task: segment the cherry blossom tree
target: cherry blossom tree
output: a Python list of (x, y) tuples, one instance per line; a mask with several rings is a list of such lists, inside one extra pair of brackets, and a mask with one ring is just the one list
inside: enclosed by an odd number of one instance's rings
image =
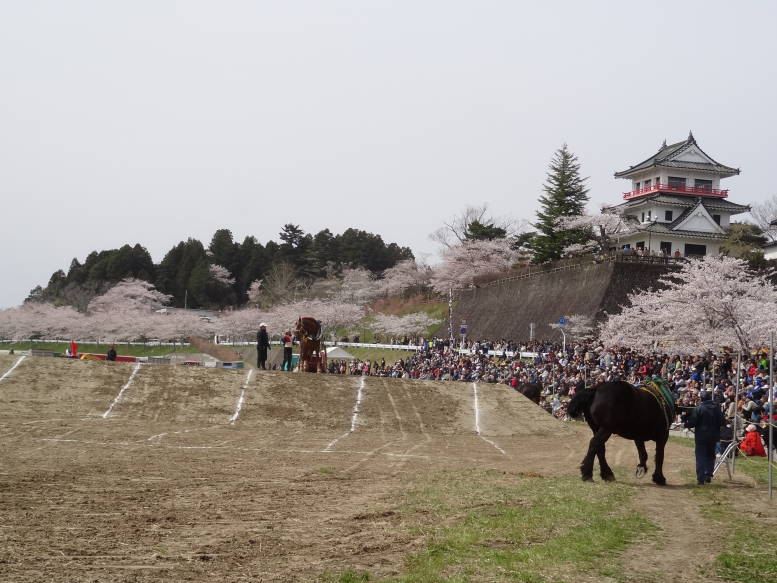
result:
[(262, 310), (250, 307), (223, 313), (212, 325), (213, 332), (244, 340), (251, 340), (255, 335), (261, 321), (266, 323), (271, 336), (279, 335), (288, 330), (293, 330), (299, 317), (308, 316), (321, 320), (324, 331), (333, 330), (337, 328), (352, 326), (364, 318), (366, 311), (364, 307), (356, 303), (329, 299), (311, 299), (275, 305), (271, 308)]
[(155, 326), (154, 318), (162, 315), (154, 313), (170, 301), (171, 297), (155, 289), (153, 285), (146, 281), (130, 278), (121, 281), (102, 295), (92, 300), (88, 308), (89, 314), (87, 322), (91, 329), (91, 335), (96, 338), (111, 341), (130, 341), (150, 336)]
[(446, 249), (443, 253), (441, 263), (435, 268), (431, 277), (431, 285), (437, 292), (444, 293), (451, 289), (458, 289), (472, 284), (475, 278), (484, 275), (509, 269), (519, 258), (518, 253), (512, 249), (508, 239), (496, 239), (492, 240), (481, 240), (467, 241), (457, 246)]
[(151, 283), (143, 280), (129, 278), (121, 281), (112, 287), (104, 294), (92, 300), (87, 308), (90, 313), (115, 311), (137, 311), (150, 312), (156, 310), (169, 303), (171, 296), (158, 291)]
[[(579, 314), (573, 314), (566, 317), (566, 324), (564, 328), (566, 334), (572, 338), (580, 339), (592, 336), (595, 331), (595, 326), (593, 318), (590, 316)], [(560, 324), (558, 322), (550, 323), (550, 327), (556, 329), (560, 328)]]
[(777, 329), (777, 289), (769, 282), (768, 273), (751, 271), (744, 260), (724, 256), (708, 257), (688, 260), (681, 269), (657, 280), (663, 289), (636, 292), (629, 296), (630, 304), (618, 314), (609, 316), (601, 329), (601, 339), (607, 345), (626, 345), (647, 352), (653, 350), (697, 354), (713, 348), (732, 347), (747, 353), (753, 345), (767, 341), (769, 331)]
[(243, 309), (233, 310), (225, 313), (213, 323), (213, 329), (215, 333), (237, 339), (242, 340), (252, 340), (255, 336), (261, 322), (268, 323), (268, 330), (271, 335), (279, 333), (279, 328), (284, 325), (276, 319), (271, 312), (257, 309), (253, 307), (248, 307)]
[(400, 261), (395, 266), (384, 271), (383, 276), (379, 283), (380, 289), (385, 295), (398, 295), (408, 289), (419, 288), (430, 284), (431, 269), (427, 266), (422, 264), (420, 266), (414, 259)]
[(0, 310), (0, 338), (8, 340), (24, 340), (40, 338), (45, 339), (63, 339), (82, 338), (89, 328), (86, 322), (87, 318), (81, 313), (69, 306), (57, 307), (48, 303), (27, 303), (18, 307)]
[(231, 273), (224, 267), (220, 265), (216, 264), (209, 264), (209, 274), (212, 279), (217, 282), (226, 286), (230, 286), (234, 284), (235, 280)]
[(248, 299), (249, 303), (258, 306), (261, 301), (263, 279), (257, 279), (252, 282), (249, 287), (247, 291)]
[(271, 313), (274, 319), (284, 327), (293, 327), (299, 317), (304, 316), (313, 317), (321, 321), (324, 330), (331, 330), (336, 328), (352, 326), (361, 320), (366, 315), (366, 309), (362, 306), (355, 303), (336, 300), (326, 300), (315, 299), (311, 300), (304, 300), (274, 307)]
[(381, 294), (380, 284), (375, 278), (371, 271), (364, 268), (345, 268), (342, 273), (339, 289), (334, 296), (340, 301), (347, 302), (365, 303), (375, 298)]
[(383, 314), (377, 314), (369, 326), (377, 332), (393, 336), (412, 335), (425, 333), (432, 326), (440, 323), (440, 320), (433, 318), (422, 312), (406, 314), (402, 316)]
[(584, 232), (589, 236), (588, 241), (571, 245), (564, 249), (565, 254), (572, 255), (595, 251), (606, 253), (613, 245), (612, 241), (618, 237), (638, 230), (638, 223), (629, 217), (615, 211), (605, 211), (597, 215), (584, 214), (558, 217), (555, 223), (560, 230), (576, 230)]
[(754, 220), (756, 225), (762, 229), (764, 235), (772, 242), (777, 241), (777, 224), (773, 224), (777, 217), (777, 195), (773, 195), (768, 199), (759, 203), (752, 204), (750, 213)]

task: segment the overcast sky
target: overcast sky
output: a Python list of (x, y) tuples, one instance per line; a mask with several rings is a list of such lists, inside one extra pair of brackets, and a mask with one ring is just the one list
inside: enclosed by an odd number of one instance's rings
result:
[(777, 105), (777, 3), (768, 1), (576, 2), (334, 1), (300, 2), (91, 1), (48, 2), (0, 0), (0, 308), (20, 304), (34, 285), (45, 285), (52, 272), (93, 251), (141, 243), (157, 263), (176, 242), (193, 236), (207, 244), (216, 228), (230, 228), (238, 240), (253, 234), (262, 242), (276, 238), (283, 223), (297, 223), (307, 232), (361, 228), (412, 248), (419, 256), (437, 250), (427, 235), (466, 206), (488, 203), (494, 214), (533, 220), (547, 167), (555, 150), (566, 142), (578, 156), (591, 190), (591, 209), (619, 202), (628, 184), (612, 175), (655, 153), (662, 141), (680, 141), (692, 130), (701, 148), (721, 163), (742, 168), (742, 175), (724, 181), (733, 202), (752, 203), (777, 195), (774, 179)]

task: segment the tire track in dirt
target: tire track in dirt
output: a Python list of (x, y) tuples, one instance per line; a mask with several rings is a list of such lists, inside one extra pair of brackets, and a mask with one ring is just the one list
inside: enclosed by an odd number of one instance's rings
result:
[(679, 485), (662, 487), (645, 484), (632, 498), (634, 508), (659, 528), (657, 536), (636, 542), (627, 549), (624, 577), (626, 581), (645, 581), (654, 582), (691, 583), (703, 580), (707, 582), (722, 581), (709, 570), (710, 556), (721, 546), (717, 544), (715, 533), (720, 529), (715, 523), (703, 517), (697, 503), (690, 494), (691, 486)]
[[(391, 465), (391, 473), (392, 477), (396, 477), (404, 468), (410, 459), (410, 455), (417, 450), (422, 447), (422, 443), (417, 441), (409, 447), (404, 449), (400, 454), (404, 457), (399, 457), (395, 463)], [(391, 403), (399, 428), (402, 441), (404, 442), (408, 441), (409, 436), (408, 432), (404, 429), (404, 423), (395, 399), (391, 393), (392, 389), (386, 382), (382, 382), (382, 387)], [(407, 398), (407, 391), (405, 395)]]

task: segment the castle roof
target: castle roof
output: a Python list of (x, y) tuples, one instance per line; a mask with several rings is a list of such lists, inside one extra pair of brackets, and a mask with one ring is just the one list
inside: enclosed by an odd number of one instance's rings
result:
[(638, 164), (632, 166), (626, 170), (614, 173), (616, 178), (628, 178), (637, 173), (655, 167), (674, 168), (709, 172), (724, 177), (740, 174), (740, 169), (727, 166), (716, 161), (701, 150), (691, 132), (686, 140), (668, 145), (664, 142), (657, 153)]

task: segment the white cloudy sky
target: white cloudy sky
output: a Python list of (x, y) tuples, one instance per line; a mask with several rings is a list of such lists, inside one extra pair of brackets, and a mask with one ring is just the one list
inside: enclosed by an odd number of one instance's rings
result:
[(282, 224), (293, 221), (309, 232), (359, 227), (413, 248), (418, 255), (436, 250), (427, 235), (465, 205), (488, 203), (495, 214), (533, 219), (542, 182), (554, 150), (567, 141), (590, 179), (592, 206), (617, 202), (627, 185), (611, 175), (655, 153), (662, 140), (679, 141), (692, 129), (701, 147), (720, 162), (742, 168), (742, 175), (726, 180), (733, 202), (756, 203), (777, 194), (771, 175), (776, 154), (777, 60), (777, 4), (769, 1), (573, 2), (459, 1), (124, 1), (6, 1), (0, 8), (0, 307), (18, 305), (35, 284), (45, 284), (52, 272), (93, 251), (141, 242), (157, 261), (177, 242), (191, 236), (207, 242), (217, 228), (230, 227), (238, 240), (251, 233), (263, 242), (276, 236)]

